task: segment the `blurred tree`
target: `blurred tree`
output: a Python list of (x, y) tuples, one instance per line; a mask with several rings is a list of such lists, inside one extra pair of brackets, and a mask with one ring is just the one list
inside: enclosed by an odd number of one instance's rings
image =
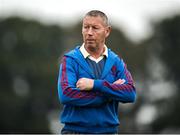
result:
[(154, 131), (169, 130), (170, 133), (177, 133), (176, 131), (177, 129), (179, 134), (180, 132), (180, 101), (179, 103), (180, 95), (180, 59), (179, 61), (180, 55), (180, 16), (173, 16), (173, 17), (165, 19), (155, 24), (155, 29), (154, 27), (155, 32), (152, 41), (154, 45), (156, 45), (153, 50), (154, 54), (161, 58), (161, 59), (164, 63), (168, 71), (164, 78), (167, 80), (172, 80), (172, 82), (176, 84), (176, 93), (173, 97), (168, 100), (162, 100), (162, 101), (158, 103), (159, 111), (159, 115), (155, 122), (154, 122), (152, 126)]
[(0, 133), (48, 133), (50, 132), (48, 123), (47, 119), (47, 115), (48, 111), (58, 106), (58, 102), (56, 86), (57, 84), (58, 62), (58, 58), (64, 50), (63, 41), (63, 31), (60, 27), (56, 26), (46, 26), (39, 23), (35, 21), (25, 20), (15, 17), (0, 20), (0, 90), (0, 104), (1, 108), (0, 117)]

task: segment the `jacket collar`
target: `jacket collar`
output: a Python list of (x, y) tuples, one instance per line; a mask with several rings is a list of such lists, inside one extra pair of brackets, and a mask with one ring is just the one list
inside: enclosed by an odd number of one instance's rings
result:
[[(77, 46), (75, 49), (64, 55), (67, 56), (68, 56), (76, 60), (74, 61), (78, 61), (76, 62), (79, 63), (80, 66), (91, 76), (93, 77), (91, 78), (95, 78), (93, 71), (90, 67), (88, 63), (86, 61), (83, 55), (80, 51), (80, 46)], [(104, 79), (111, 69), (115, 62), (115, 57), (116, 59), (117, 55), (113, 53), (110, 49), (107, 50), (108, 56), (105, 63), (104, 69), (102, 73), (101, 79)]]
[[(90, 55), (85, 48), (85, 44), (83, 43), (80, 48), (80, 52), (81, 52), (84, 58), (86, 58), (90, 56)], [(108, 57), (108, 49), (106, 45), (104, 45), (105, 50), (102, 54), (101, 56), (105, 56)]]

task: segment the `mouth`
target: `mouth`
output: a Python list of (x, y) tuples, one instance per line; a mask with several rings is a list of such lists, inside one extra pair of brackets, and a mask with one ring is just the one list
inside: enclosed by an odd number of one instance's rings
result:
[(94, 42), (96, 41), (93, 39), (86, 39), (86, 42), (91, 42), (89, 43)]
[(88, 41), (94, 41), (94, 39), (85, 39)]
[(86, 43), (90, 44), (94, 44), (96, 42), (93, 40), (86, 40)]

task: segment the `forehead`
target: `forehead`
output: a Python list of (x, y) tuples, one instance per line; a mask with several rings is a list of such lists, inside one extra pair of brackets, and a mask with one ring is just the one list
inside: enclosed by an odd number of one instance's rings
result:
[(95, 16), (86, 16), (85, 18), (84, 16), (83, 23), (84, 24), (89, 25), (87, 24), (92, 25), (105, 25), (103, 18), (99, 16), (93, 17)]

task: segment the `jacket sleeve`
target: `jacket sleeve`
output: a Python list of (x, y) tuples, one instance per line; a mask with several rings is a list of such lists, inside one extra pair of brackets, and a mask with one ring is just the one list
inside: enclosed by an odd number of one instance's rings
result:
[(76, 88), (76, 83), (78, 78), (77, 76), (77, 72), (74, 65), (76, 64), (72, 58), (64, 56), (62, 64), (60, 66), (58, 81), (58, 93), (60, 101), (63, 104), (65, 104), (79, 106), (98, 106), (105, 102), (105, 97), (102, 96), (102, 93), (98, 92), (90, 91), (80, 91), (80, 89)]
[(123, 84), (115, 84), (111, 83), (106, 80), (95, 80), (94, 83), (94, 88), (92, 88), (96, 91), (99, 91), (103, 93), (108, 97), (114, 100), (117, 100), (123, 103), (134, 102), (136, 97), (136, 90), (133, 81), (132, 77), (126, 66), (122, 60), (118, 58), (117, 63), (118, 61), (117, 65), (116, 63), (117, 67), (115, 67), (117, 71), (116, 72), (116, 80), (120, 79), (124, 79), (125, 81), (125, 83)]

